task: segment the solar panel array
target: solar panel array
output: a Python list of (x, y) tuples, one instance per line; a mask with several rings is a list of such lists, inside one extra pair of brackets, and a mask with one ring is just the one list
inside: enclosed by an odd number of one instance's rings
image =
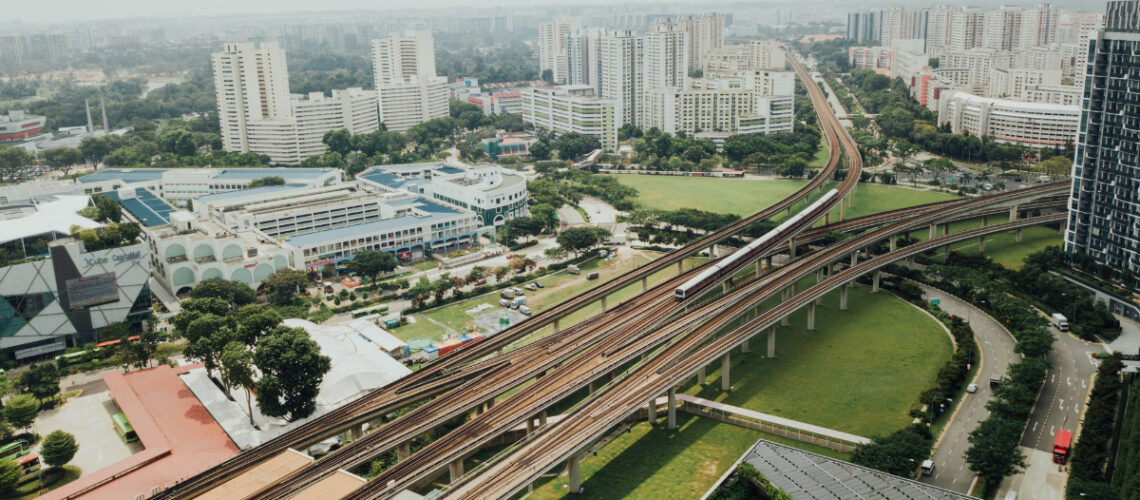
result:
[(129, 212), (145, 226), (151, 227), (169, 224), (169, 214), (177, 209), (162, 200), (145, 188), (136, 188), (135, 198), (120, 200), (118, 193), (113, 191), (105, 194), (117, 201)]
[(845, 499), (932, 500), (967, 500), (971, 497), (883, 472), (800, 450), (761, 439), (746, 455), (744, 460), (751, 464), (775, 486), (797, 499)]

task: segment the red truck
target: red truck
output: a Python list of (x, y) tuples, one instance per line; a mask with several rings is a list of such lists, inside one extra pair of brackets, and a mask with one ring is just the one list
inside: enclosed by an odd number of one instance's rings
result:
[(1060, 464), (1064, 464), (1066, 463), (1072, 440), (1072, 432), (1064, 430), (1059, 430), (1055, 440), (1053, 452), (1053, 462)]

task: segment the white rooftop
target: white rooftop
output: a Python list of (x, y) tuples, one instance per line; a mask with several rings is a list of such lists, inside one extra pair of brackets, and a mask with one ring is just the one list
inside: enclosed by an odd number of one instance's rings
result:
[(89, 197), (85, 195), (57, 195), (43, 200), (24, 210), (13, 206), (7, 211), (7, 215), (0, 213), (0, 244), (21, 239), (53, 232), (68, 235), (73, 225), (85, 229), (94, 229), (102, 227), (102, 224), (82, 216), (77, 213), (88, 205)]
[(256, 397), (252, 398), (253, 419), (257, 426), (251, 425), (247, 408), (245, 391), (241, 389), (232, 390), (234, 400), (228, 399), (219, 387), (209, 380), (204, 368), (190, 371), (181, 378), (240, 449), (248, 449), (265, 442), (309, 420), (317, 417), (360, 397), (365, 393), (389, 384), (412, 372), (408, 368), (385, 353), (382, 349), (398, 349), (404, 343), (366, 320), (355, 320), (339, 325), (320, 325), (301, 319), (285, 319), (283, 325), (290, 327), (304, 328), (320, 347), (321, 353), (331, 359), (331, 369), (322, 379), (315, 413), (308, 418), (288, 423), (276, 418), (265, 417), (257, 410)]

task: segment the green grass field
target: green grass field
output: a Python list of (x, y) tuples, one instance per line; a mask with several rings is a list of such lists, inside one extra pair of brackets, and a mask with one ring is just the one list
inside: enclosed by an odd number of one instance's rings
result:
[(830, 293), (817, 310), (815, 331), (806, 331), (806, 308), (793, 315), (790, 326), (777, 328), (776, 359), (766, 359), (766, 334), (753, 338), (751, 353), (733, 352), (730, 372), (733, 391), (726, 393), (720, 390), (720, 361), (709, 365), (705, 388), (693, 386), (684, 392), (704, 398), (864, 436), (893, 432), (909, 423), (908, 411), (917, 406), (918, 395), (934, 383), (939, 368), (952, 354), (952, 342), (936, 321), (910, 305), (888, 294), (871, 294), (869, 287), (854, 287), (849, 292), (848, 311), (838, 311), (838, 292)]
[[(817, 331), (804, 331), (806, 311), (793, 316), (791, 326), (777, 329), (777, 358), (766, 360), (765, 335), (753, 338), (751, 354), (732, 353), (732, 392), (720, 391), (719, 361), (709, 367), (705, 387), (689, 386), (685, 393), (862, 435), (885, 434), (907, 425), (909, 409), (916, 407), (919, 393), (933, 383), (939, 367), (951, 354), (951, 342), (937, 322), (904, 302), (885, 293), (871, 294), (868, 287), (854, 287), (849, 294), (849, 311), (838, 311), (838, 293), (831, 294), (817, 311)], [(843, 459), (847, 458), (841, 453), (682, 413), (679, 417), (679, 431), (670, 431), (659, 425), (638, 424), (581, 463), (583, 485), (589, 498), (624, 499), (698, 498), (760, 437)], [(536, 485), (534, 499), (567, 498), (567, 480), (564, 475)]]
[[(1020, 269), (1026, 256), (1050, 246), (1063, 245), (1063, 239), (1058, 229), (1054, 227), (1036, 226), (1023, 229), (1021, 244), (1015, 241), (1015, 233), (1011, 231), (986, 237), (986, 248), (984, 253), (997, 263), (1011, 269)], [(950, 248), (955, 251), (966, 254), (978, 254), (980, 241), (976, 238), (952, 244)], [(968, 229), (978, 227), (982, 224), (981, 218), (950, 224), (951, 234)], [(920, 240), (926, 240), (930, 234), (928, 228), (909, 233)], [(993, 224), (1007, 222), (1005, 217), (991, 217), (988, 223)], [(940, 249), (937, 255), (939, 259), (943, 254)], [(941, 227), (938, 234), (941, 235)]]
[[(682, 208), (696, 208), (708, 211), (746, 216), (756, 213), (794, 192), (807, 182), (800, 180), (750, 180), (639, 175), (622, 175), (617, 177), (622, 184), (636, 188), (639, 192), (638, 203), (648, 208), (671, 210)], [(951, 194), (910, 189), (902, 187), (863, 183), (858, 186), (853, 207), (847, 210), (847, 217), (855, 217), (922, 204), (955, 199)], [(833, 210), (831, 221), (838, 221), (839, 207)], [(794, 209), (802, 209), (806, 204), (801, 202)]]

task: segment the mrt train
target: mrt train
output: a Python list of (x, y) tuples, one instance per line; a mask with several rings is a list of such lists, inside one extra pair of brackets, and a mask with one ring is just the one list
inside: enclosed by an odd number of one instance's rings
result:
[(726, 275), (735, 272), (738, 266), (747, 262), (769, 248), (772, 243), (800, 228), (803, 222), (813, 220), (815, 216), (830, 208), (828, 202), (838, 195), (838, 191), (833, 189), (803, 210), (767, 233), (749, 243), (729, 256), (724, 258), (713, 264), (699, 274), (675, 289), (674, 294), (676, 299), (683, 300), (695, 294)]

